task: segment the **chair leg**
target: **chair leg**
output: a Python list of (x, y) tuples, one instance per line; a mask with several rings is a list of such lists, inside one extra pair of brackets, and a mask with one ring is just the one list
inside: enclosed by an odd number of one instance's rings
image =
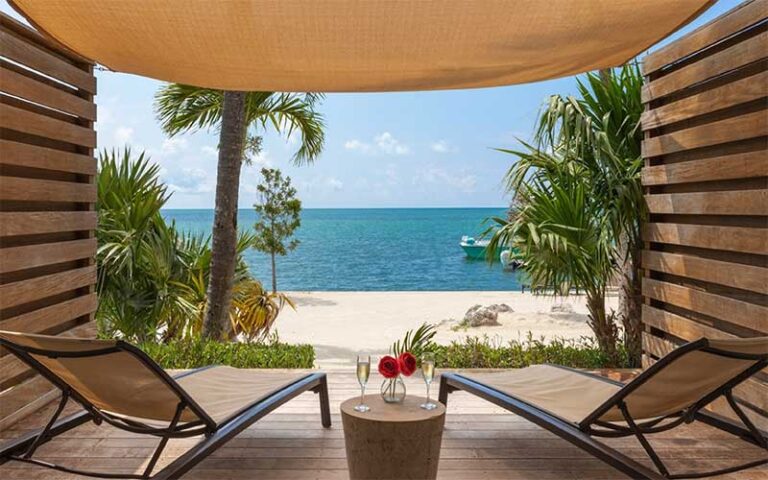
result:
[(319, 384), (313, 391), (319, 395), (319, 399), (321, 415), (321, 423), (324, 428), (330, 428), (332, 423), (331, 419), (329, 398), (327, 378), (324, 374), (319, 380)]
[(441, 375), (440, 380), (440, 385), (438, 397), (438, 401), (447, 407), (448, 397), (449, 393), (451, 393), (451, 390), (448, 384), (448, 379), (445, 375)]

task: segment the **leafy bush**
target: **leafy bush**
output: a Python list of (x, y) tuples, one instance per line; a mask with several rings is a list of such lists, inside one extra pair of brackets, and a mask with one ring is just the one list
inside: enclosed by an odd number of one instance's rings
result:
[(463, 342), (455, 341), (448, 345), (430, 344), (430, 349), (435, 355), (435, 364), (441, 368), (520, 368), (535, 364), (549, 363), (578, 368), (605, 368), (609, 366), (627, 369), (631, 365), (625, 350), (619, 349), (620, 361), (618, 365), (611, 365), (611, 359), (602, 351), (594, 340), (586, 337), (577, 340), (556, 338), (549, 341), (534, 339), (530, 333), (525, 341), (511, 341), (505, 344), (495, 343), (487, 338), (467, 337)]
[(184, 369), (197, 368), (210, 365), (227, 365), (239, 368), (313, 368), (315, 357), (314, 349), (311, 345), (303, 344), (294, 345), (282, 343), (275, 339), (267, 343), (249, 343), (221, 342), (197, 339), (175, 341), (165, 344), (147, 342), (139, 346), (162, 367), (168, 369)]

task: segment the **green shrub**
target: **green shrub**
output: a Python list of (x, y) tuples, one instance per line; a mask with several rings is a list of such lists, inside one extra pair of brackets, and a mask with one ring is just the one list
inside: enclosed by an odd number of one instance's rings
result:
[[(586, 368), (593, 369), (607, 367), (610, 363), (608, 356), (600, 350), (595, 341), (589, 338), (583, 338), (578, 340), (558, 338), (548, 341), (534, 339), (529, 333), (528, 339), (521, 341), (513, 341), (503, 344), (494, 343), (487, 338), (469, 337), (461, 342), (455, 341), (448, 345), (431, 345), (429, 349), (434, 352), (437, 366), (441, 368), (522, 368), (533, 364), (552, 363), (577, 368)], [(618, 368), (630, 367), (625, 350), (620, 349), (619, 355), (621, 359)]]
[(238, 343), (232, 342), (226, 343), (214, 341), (195, 339), (173, 341), (165, 344), (148, 342), (139, 346), (162, 367), (168, 369), (186, 369), (195, 368), (211, 365), (227, 365), (239, 368), (313, 368), (315, 357), (314, 347), (307, 344), (291, 345), (274, 340), (267, 343)]

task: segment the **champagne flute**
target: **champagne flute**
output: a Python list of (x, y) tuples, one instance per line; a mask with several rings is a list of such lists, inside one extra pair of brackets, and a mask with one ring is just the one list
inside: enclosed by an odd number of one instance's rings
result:
[(365, 388), (370, 374), (370, 355), (357, 355), (357, 378), (361, 388), (361, 395), (360, 404), (354, 407), (354, 410), (362, 413), (370, 411), (370, 407), (364, 403)]
[(437, 408), (437, 404), (430, 402), (430, 387), (434, 377), (434, 355), (431, 353), (424, 353), (421, 358), (421, 366), (424, 382), (425, 380), (427, 392), (426, 402), (420, 405), (421, 408), (427, 410), (432, 410)]

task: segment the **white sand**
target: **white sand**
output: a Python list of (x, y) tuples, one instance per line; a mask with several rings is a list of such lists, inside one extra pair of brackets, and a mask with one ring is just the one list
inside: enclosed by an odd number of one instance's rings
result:
[[(275, 329), (282, 341), (293, 343), (309, 343), (315, 346), (318, 366), (347, 365), (353, 363), (358, 352), (380, 355), (386, 353), (393, 342), (403, 337), (406, 331), (416, 328), (424, 322), (439, 324), (436, 341), (443, 344), (469, 336), (488, 336), (494, 343), (525, 338), (529, 330), (536, 337), (577, 338), (590, 335), (583, 296), (573, 296), (563, 299), (517, 292), (288, 292), (297, 305), (297, 311), (286, 308), (277, 320)], [(502, 326), (481, 327), (455, 331), (451, 328), (463, 319), (465, 312), (474, 305), (479, 304), (486, 306), (501, 303), (509, 305), (513, 311), (509, 313), (500, 313), (498, 319)], [(551, 313), (551, 306), (557, 303), (569, 303), (573, 308), (573, 313)], [(617, 299), (612, 297), (608, 299), (608, 308), (616, 308)]]

